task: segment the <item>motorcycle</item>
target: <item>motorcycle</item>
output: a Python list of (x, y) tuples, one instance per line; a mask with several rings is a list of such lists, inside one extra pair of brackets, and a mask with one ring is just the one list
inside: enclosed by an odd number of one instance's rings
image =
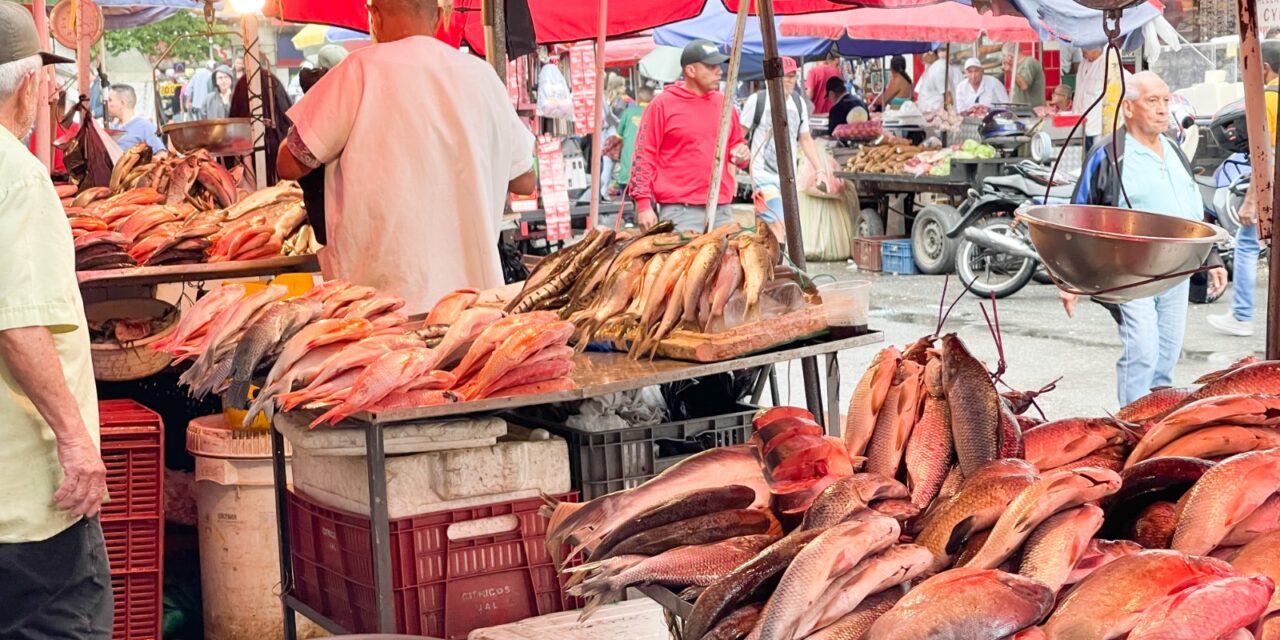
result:
[(1038, 204), (1069, 202), (1074, 190), (1074, 180), (1058, 174), (1050, 184), (1051, 170), (1031, 160), (1012, 165), (1008, 175), (987, 178), (982, 185), (982, 191), (972, 190), (960, 209), (961, 221), (945, 234), (950, 238), (961, 238), (956, 253), (955, 271), (966, 288), (976, 296), (1004, 298), (1017, 292), (1034, 278), (1042, 282), (1051, 282), (1024, 226), (1016, 221), (1014, 214), (1022, 207)]

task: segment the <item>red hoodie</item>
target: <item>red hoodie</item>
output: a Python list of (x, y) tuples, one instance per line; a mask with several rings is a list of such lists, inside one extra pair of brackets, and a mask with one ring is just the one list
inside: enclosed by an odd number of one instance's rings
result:
[[(681, 84), (671, 86), (653, 100), (643, 113), (629, 188), (638, 210), (652, 207), (654, 203), (705, 205), (710, 184), (710, 169), (714, 163), (715, 148), (724, 96), (719, 90), (698, 96)], [(718, 202), (724, 204), (730, 203), (737, 186), (727, 152), (745, 141), (737, 110), (733, 109)]]

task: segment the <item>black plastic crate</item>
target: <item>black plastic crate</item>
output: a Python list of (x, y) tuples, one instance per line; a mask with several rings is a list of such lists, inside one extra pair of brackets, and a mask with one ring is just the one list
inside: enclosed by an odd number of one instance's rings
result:
[(584, 501), (617, 491), (635, 487), (691, 455), (710, 449), (746, 443), (752, 432), (752, 418), (759, 408), (740, 402), (724, 414), (647, 426), (595, 432), (577, 430), (563, 424), (521, 415), (506, 416), (514, 423), (531, 428), (543, 428), (568, 441), (571, 477), (574, 489), (578, 491)]

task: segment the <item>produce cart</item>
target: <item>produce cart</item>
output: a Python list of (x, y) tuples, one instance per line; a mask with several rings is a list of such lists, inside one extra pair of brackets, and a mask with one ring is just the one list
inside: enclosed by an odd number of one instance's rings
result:
[[(357, 414), (337, 427), (364, 431), (371, 525), (372, 580), (379, 632), (396, 632), (395, 604), (397, 595), (392, 580), (393, 553), (388, 509), (385, 435), (388, 428), (462, 415), (494, 412), (551, 403), (584, 399), (656, 385), (823, 355), (827, 366), (827, 432), (832, 435), (839, 435), (839, 352), (883, 342), (883, 335), (875, 331), (847, 339), (818, 338), (761, 353), (714, 363), (691, 363), (665, 359), (633, 361), (620, 353), (587, 353), (576, 356), (575, 387), (571, 390), (401, 410), (377, 414)], [(300, 613), (333, 634), (351, 632), (298, 599), (290, 540), (289, 501), (286, 479), (284, 434), (273, 424), (272, 443), (285, 631), (286, 640), (297, 638), (295, 613)]]

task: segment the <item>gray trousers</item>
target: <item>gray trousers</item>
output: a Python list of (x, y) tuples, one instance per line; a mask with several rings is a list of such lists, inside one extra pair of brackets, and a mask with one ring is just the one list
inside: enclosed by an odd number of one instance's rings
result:
[(7, 640), (111, 640), (113, 629), (113, 604), (112, 583), (102, 530), (98, 519), (83, 519), (50, 539), (38, 542), (0, 544), (0, 638)]
[[(669, 220), (673, 222), (677, 231), (690, 231), (700, 233), (705, 232), (705, 223), (706, 209), (705, 205), (675, 204), (659, 204), (657, 213), (659, 220), (664, 221)], [(712, 229), (732, 222), (732, 207), (728, 204), (717, 206)]]

